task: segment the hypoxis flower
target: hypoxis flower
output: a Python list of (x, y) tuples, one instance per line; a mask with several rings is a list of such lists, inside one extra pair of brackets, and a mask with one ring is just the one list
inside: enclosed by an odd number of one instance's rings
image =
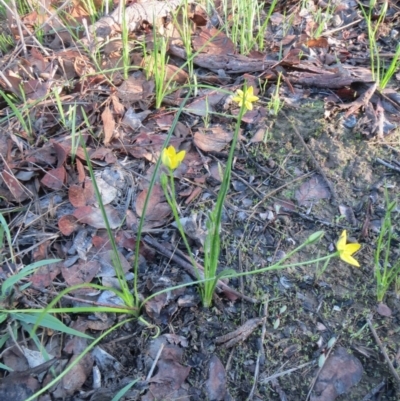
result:
[(258, 100), (259, 98), (253, 94), (254, 90), (252, 86), (249, 86), (244, 93), (242, 90), (237, 90), (237, 96), (235, 96), (232, 100), (236, 102), (237, 102), (240, 107), (244, 104), (246, 109), (250, 110), (254, 109), (252, 103)]
[(174, 170), (180, 165), (184, 158), (186, 153), (184, 150), (177, 153), (174, 147), (172, 146), (167, 147), (169, 148), (164, 148), (161, 155), (161, 159), (163, 164), (167, 167), (172, 170)]
[(336, 247), (339, 253), (339, 257), (344, 261), (349, 264), (353, 266), (360, 267), (360, 266), (357, 260), (352, 257), (353, 254), (358, 251), (361, 247), (361, 245), (357, 243), (351, 243), (347, 244), (347, 235), (346, 230), (344, 230), (339, 238), (339, 239), (336, 244)]

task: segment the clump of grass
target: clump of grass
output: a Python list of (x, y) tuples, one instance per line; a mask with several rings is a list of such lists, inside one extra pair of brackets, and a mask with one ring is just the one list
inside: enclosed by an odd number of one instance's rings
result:
[(400, 66), (400, 44), (397, 45), (395, 53), (389, 65), (386, 66), (380, 55), (380, 49), (377, 40), (377, 34), (379, 29), (385, 18), (388, 8), (388, 2), (384, 1), (381, 6), (378, 18), (374, 17), (374, 10), (378, 0), (370, 0), (368, 7), (368, 9), (360, 4), (361, 9), (367, 26), (370, 60), (371, 70), (373, 79), (377, 82), (380, 90), (384, 89)]
[(376, 281), (376, 294), (378, 302), (382, 302), (391, 284), (398, 279), (400, 272), (400, 261), (397, 257), (393, 257), (392, 242), (395, 236), (392, 221), (392, 214), (395, 210), (397, 205), (396, 201), (389, 201), (387, 191), (385, 191), (386, 203), (386, 210), (379, 236), (377, 242), (377, 246), (374, 255), (374, 270)]
[(245, 1), (239, 0), (231, 0), (233, 1), (223, 0), (224, 17), (225, 21), (231, 21), (230, 25), (226, 27), (227, 34), (231, 38), (233, 42), (238, 44), (240, 53), (247, 54), (254, 50), (264, 51), (265, 46), (265, 39), (264, 35), (273, 12), (278, 2), (277, 0), (273, 0), (264, 17), (263, 18), (264, 7), (264, 3), (254, 0)]

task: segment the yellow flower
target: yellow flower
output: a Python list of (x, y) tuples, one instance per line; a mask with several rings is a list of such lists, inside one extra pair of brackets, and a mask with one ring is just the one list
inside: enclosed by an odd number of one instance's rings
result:
[(186, 153), (184, 150), (177, 153), (174, 147), (172, 146), (167, 147), (169, 148), (164, 148), (162, 152), (161, 159), (163, 164), (167, 167), (172, 170), (174, 170), (180, 165), (184, 158)]
[(353, 266), (360, 267), (360, 266), (357, 260), (352, 257), (353, 254), (358, 251), (361, 247), (361, 245), (357, 243), (352, 243), (346, 244), (347, 238), (346, 230), (344, 230), (339, 238), (339, 239), (336, 244), (336, 247), (339, 253), (339, 257), (344, 261), (349, 264)]
[(240, 107), (244, 104), (246, 109), (250, 110), (254, 109), (252, 103), (258, 100), (259, 98), (253, 94), (254, 88), (251, 86), (247, 88), (246, 93), (241, 90), (237, 90), (237, 96), (233, 97), (233, 101), (237, 102)]

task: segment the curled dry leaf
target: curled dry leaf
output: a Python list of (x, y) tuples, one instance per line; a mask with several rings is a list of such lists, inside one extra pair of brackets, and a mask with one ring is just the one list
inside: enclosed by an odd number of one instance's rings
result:
[(81, 261), (70, 267), (62, 266), (61, 271), (63, 277), (69, 286), (86, 283), (90, 283), (92, 279), (93, 279), (100, 269), (100, 264), (96, 259), (91, 261)]
[(54, 190), (58, 190), (62, 189), (66, 179), (66, 171), (64, 167), (65, 166), (62, 166), (55, 169), (48, 171), (47, 172), (43, 178), (42, 177), (41, 183), (47, 187)]
[(33, 285), (41, 288), (45, 288), (51, 285), (51, 284), (56, 277), (61, 271), (61, 268), (63, 265), (62, 261), (58, 263), (53, 263), (45, 266), (41, 266), (38, 270), (36, 270), (33, 274), (29, 279), (29, 280)]
[(68, 191), (68, 197), (71, 204), (75, 207), (81, 207), (91, 205), (95, 203), (96, 199), (93, 185), (90, 179), (85, 179), (84, 184), (78, 185), (71, 185)]
[(354, 356), (348, 353), (346, 349), (342, 347), (338, 347), (330, 357), (326, 361), (316, 381), (314, 388), (314, 393), (309, 400), (314, 401), (333, 401), (340, 395), (347, 394), (352, 386), (356, 385), (361, 380), (363, 369), (361, 362)]
[(7, 200), (21, 202), (31, 197), (30, 196), (29, 192), (24, 185), (22, 185), (20, 181), (15, 177), (11, 170), (6, 169), (0, 173), (0, 178), (2, 178), (5, 185), (9, 191), (9, 194), (3, 194), (7, 196)]
[(109, 106), (106, 106), (101, 116), (102, 117), (104, 132), (104, 146), (108, 146), (110, 142), (113, 137), (116, 124), (114, 118), (114, 117)]
[[(164, 194), (162, 189), (160, 185), (155, 185), (151, 193), (145, 214), (145, 224), (148, 228), (152, 227), (156, 227), (160, 226), (164, 224), (166, 219), (170, 215), (171, 211), (169, 205), (165, 201)], [(147, 188), (138, 195), (136, 202), (136, 213), (141, 217), (144, 211), (145, 200), (148, 192)]]
[(227, 381), (225, 368), (219, 358), (215, 354), (210, 358), (208, 379), (205, 384), (206, 391), (210, 400), (220, 401), (224, 400), (227, 390)]
[(206, 130), (200, 130), (194, 134), (194, 144), (202, 150), (208, 152), (212, 151), (217, 152), (221, 151), (225, 148), (227, 144), (231, 142), (233, 136), (232, 132), (228, 132), (224, 130), (221, 126), (216, 126)]
[(304, 206), (309, 206), (314, 203), (322, 199), (329, 199), (331, 196), (328, 186), (325, 182), (322, 176), (316, 175), (311, 178), (303, 183), (300, 188), (296, 191), (295, 196), (297, 201), (299, 205)]
[(206, 27), (202, 27), (198, 34), (194, 36), (192, 40), (193, 50), (197, 52), (216, 55), (222, 55), (235, 54), (236, 48), (232, 41), (228, 38), (226, 34), (220, 31), (213, 27), (210, 28)]
[[(87, 224), (95, 228), (107, 228), (103, 218), (101, 210), (97, 208), (90, 206), (86, 206), (78, 208), (74, 211), (73, 215), (77, 218), (80, 223)], [(115, 229), (121, 225), (122, 220), (119, 216), (117, 210), (110, 205), (105, 205), (105, 209), (108, 221), (111, 229)]]

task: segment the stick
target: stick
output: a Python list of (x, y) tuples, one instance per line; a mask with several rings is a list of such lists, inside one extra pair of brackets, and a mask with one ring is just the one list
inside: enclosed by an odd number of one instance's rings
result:
[(377, 333), (372, 323), (371, 318), (370, 318), (366, 320), (373, 336), (383, 355), (389, 367), (389, 369), (393, 376), (395, 380), (397, 389), (399, 392), (400, 388), (400, 378), (398, 374), (398, 373), (393, 366), (392, 362), (391, 362), (387, 353), (382, 343), (379, 338)]

